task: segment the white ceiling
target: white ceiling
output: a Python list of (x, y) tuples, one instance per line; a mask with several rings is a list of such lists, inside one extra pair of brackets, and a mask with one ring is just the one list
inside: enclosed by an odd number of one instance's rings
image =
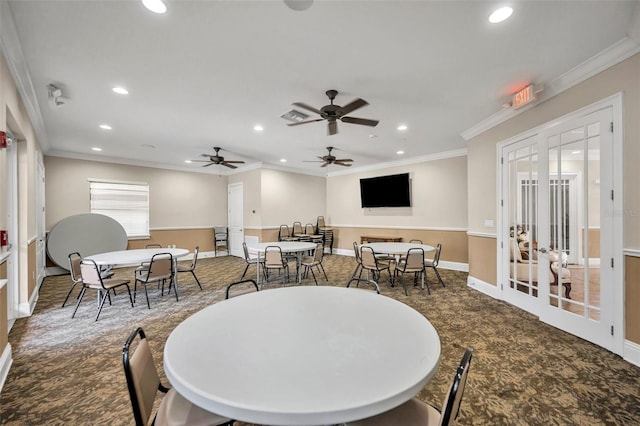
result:
[[(325, 146), (336, 146), (335, 156), (355, 159), (354, 167), (367, 167), (467, 148), (461, 133), (502, 110), (511, 93), (529, 83), (546, 88), (558, 78), (616, 43), (632, 38), (640, 8), (637, 1), (512, 1), (513, 17), (500, 24), (488, 24), (488, 14), (505, 2), (473, 1), (316, 1), (307, 11), (292, 11), (281, 1), (167, 1), (168, 12), (161, 16), (150, 12), (137, 0), (113, 1), (30, 1), (9, 1), (10, 10), (42, 120), (41, 143), (46, 154), (218, 173), (230, 170), (219, 166), (201, 168), (203, 163), (185, 164), (185, 159), (197, 159), (219, 145), (226, 159), (247, 161), (247, 168), (259, 163), (323, 174), (343, 170), (339, 166), (319, 167), (320, 163), (303, 162), (326, 154)], [(371, 104), (348, 115), (381, 120), (375, 128), (339, 122), (339, 135), (327, 136), (325, 121), (291, 127), (280, 116), (297, 101), (319, 108), (328, 103), (325, 90), (338, 89), (337, 104), (344, 105), (360, 96)], [(65, 106), (54, 110), (48, 106), (46, 86), (52, 82), (63, 88)], [(118, 84), (131, 92), (125, 97), (110, 91)], [(113, 131), (100, 130), (102, 122), (113, 126)], [(256, 123), (265, 127), (261, 134), (252, 129)], [(398, 132), (398, 124), (406, 124), (409, 130)], [(101, 153), (91, 152), (91, 147), (102, 147)]]

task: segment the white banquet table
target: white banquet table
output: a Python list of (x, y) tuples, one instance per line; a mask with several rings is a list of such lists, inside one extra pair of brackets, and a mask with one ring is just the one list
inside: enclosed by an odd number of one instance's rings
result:
[[(277, 242), (264, 242), (248, 248), (248, 250), (254, 253), (257, 253), (259, 258), (264, 256), (267, 246), (277, 246), (281, 248), (282, 253), (295, 253), (297, 256), (297, 263), (298, 267), (297, 276), (297, 282), (301, 283), (301, 270), (300, 266), (303, 253), (315, 249), (318, 244), (311, 242), (289, 241), (281, 241)], [(260, 283), (260, 262), (257, 263), (257, 279)]]
[(86, 258), (94, 261), (98, 266), (111, 265), (132, 265), (144, 262), (149, 262), (154, 255), (160, 253), (169, 253), (175, 258), (179, 258), (188, 255), (190, 250), (179, 248), (151, 248), (147, 249), (140, 249), (124, 250), (101, 253), (86, 257)]
[(390, 254), (401, 255), (406, 254), (409, 249), (414, 248), (421, 248), (426, 253), (434, 252), (435, 248), (429, 245), (413, 243), (397, 242), (375, 242), (371, 243), (361, 244), (361, 246), (367, 246), (372, 248), (375, 253), (386, 253)]
[(364, 290), (325, 286), (303, 287), (296, 286), (255, 292), (220, 302), (196, 313), (177, 326), (170, 335), (164, 348), (164, 369), (167, 377), (178, 393), (202, 408), (239, 421), (273, 425), (307, 425), (338, 424), (375, 415), (395, 407), (415, 396), (435, 374), (439, 363), (441, 349), (439, 337), (435, 329), (423, 315), (399, 301)]

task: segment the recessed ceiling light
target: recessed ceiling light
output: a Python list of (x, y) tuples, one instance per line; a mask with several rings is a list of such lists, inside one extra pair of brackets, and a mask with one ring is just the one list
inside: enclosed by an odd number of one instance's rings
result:
[(166, 6), (162, 0), (142, 0), (143, 5), (152, 12), (160, 14), (165, 13), (167, 9)]
[(395, 153), (399, 155), (405, 154), (404, 153), (404, 151), (403, 150), (399, 150)]
[(92, 150), (95, 151), (102, 151), (102, 148), (97, 147), (93, 147)]
[(185, 163), (189, 163), (188, 164), (192, 163), (192, 160), (185, 160)]
[(279, 160), (281, 161), (279, 162), (283, 162), (283, 163), (287, 162), (287, 159), (283, 158)]
[(577, 151), (573, 151), (570, 153), (575, 154), (579, 154), (582, 152), (579, 150), (575, 150)]
[(112, 130), (112, 127), (110, 125), (104, 124), (99, 125), (100, 128), (104, 130)]
[(512, 15), (513, 11), (514, 10), (510, 7), (503, 7), (494, 11), (489, 17), (489, 22), (492, 23), (499, 23), (507, 19)]
[(123, 87), (118, 86), (112, 88), (112, 91), (118, 94), (125, 95), (129, 94), (128, 90)]
[(260, 125), (255, 125), (254, 128), (255, 131), (260, 132), (264, 130), (264, 128)]
[(404, 131), (408, 129), (407, 125), (402, 124), (397, 127), (397, 130), (402, 131)]
[(155, 146), (151, 144), (141, 144), (141, 147), (147, 149), (155, 149)]

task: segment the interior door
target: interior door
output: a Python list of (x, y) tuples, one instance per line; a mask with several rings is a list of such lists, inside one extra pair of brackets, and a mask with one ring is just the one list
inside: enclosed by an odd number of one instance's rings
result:
[(539, 231), (538, 220), (539, 216), (538, 178), (539, 170), (539, 139), (537, 134), (531, 134), (502, 148), (502, 227), (502, 283), (503, 298), (510, 303), (537, 315), (540, 308), (538, 299), (540, 285), (546, 285), (547, 276), (540, 273), (535, 249)]
[(243, 218), (243, 186), (241, 182), (229, 185), (228, 190), (228, 220), (229, 226), (229, 254), (235, 256), (244, 257), (242, 242), (244, 241)]
[(7, 151), (7, 229), (8, 233), (7, 260), (7, 312), (10, 327), (19, 316), (19, 263), (18, 240), (18, 174), (17, 147), (15, 138), (7, 131), (7, 140), (8, 144)]
[[(578, 185), (574, 199), (568, 199), (571, 194), (562, 189), (557, 179), (550, 179), (546, 184), (547, 192), (541, 195), (548, 199), (550, 216), (544, 218), (545, 224), (542, 228), (541, 239), (549, 250), (544, 256), (545, 264), (549, 265), (553, 278), (551, 285), (542, 295), (541, 320), (563, 329), (610, 350), (614, 349), (613, 326), (614, 322), (613, 281), (613, 270), (611, 266), (613, 255), (613, 200), (612, 119), (612, 108), (607, 108), (575, 119), (546, 131), (542, 135), (548, 147), (548, 167), (550, 176), (577, 175)], [(570, 227), (570, 208), (577, 208), (577, 226)], [(572, 229), (578, 229), (571, 235), (567, 235)]]

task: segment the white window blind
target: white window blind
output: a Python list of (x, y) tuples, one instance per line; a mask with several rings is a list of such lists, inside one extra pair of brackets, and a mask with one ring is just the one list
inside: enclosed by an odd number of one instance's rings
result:
[(112, 218), (120, 223), (126, 231), (128, 237), (141, 237), (149, 235), (149, 184), (141, 183), (109, 182), (90, 180), (90, 191), (91, 213), (103, 214)]

